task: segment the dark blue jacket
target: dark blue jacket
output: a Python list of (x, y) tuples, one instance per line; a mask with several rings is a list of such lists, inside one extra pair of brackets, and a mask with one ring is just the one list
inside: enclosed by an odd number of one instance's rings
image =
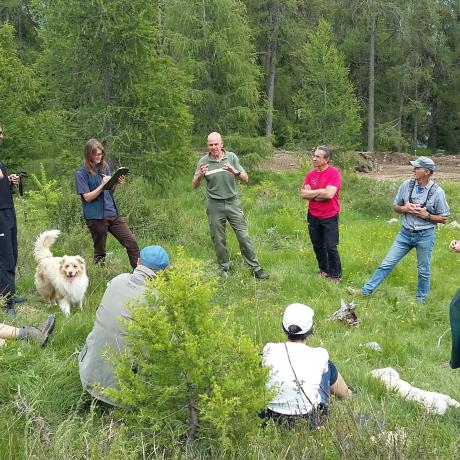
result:
[[(97, 198), (90, 202), (85, 201), (82, 194), (80, 194), (82, 202), (84, 217), (86, 220), (91, 219), (104, 219), (104, 192), (102, 192)], [(102, 180), (102, 175), (98, 173), (96, 175), (92, 175), (82, 166), (76, 171), (76, 178), (78, 174), (79, 175), (83, 176), (89, 187), (89, 191), (93, 191), (101, 184)], [(113, 199), (113, 191), (108, 191), (112, 196)], [(113, 200), (115, 207), (116, 207), (115, 201)], [(110, 173), (108, 170), (107, 172), (109, 175)], [(78, 193), (78, 186), (77, 191)]]

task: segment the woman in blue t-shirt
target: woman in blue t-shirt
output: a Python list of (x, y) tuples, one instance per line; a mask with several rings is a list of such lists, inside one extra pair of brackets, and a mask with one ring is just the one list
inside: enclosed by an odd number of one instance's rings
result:
[(117, 180), (117, 184), (110, 190), (102, 190), (110, 178), (110, 169), (108, 164), (105, 160), (105, 151), (103, 145), (95, 139), (91, 139), (84, 145), (84, 158), (83, 165), (76, 171), (76, 183), (77, 193), (81, 195), (84, 217), (92, 237), (94, 245), (94, 258), (96, 262), (104, 261), (106, 254), (106, 244), (107, 234), (111, 233), (126, 249), (132, 268), (136, 267), (139, 254), (139, 247), (129, 227), (119, 214), (113, 196), (114, 189), (126, 179), (121, 175)]

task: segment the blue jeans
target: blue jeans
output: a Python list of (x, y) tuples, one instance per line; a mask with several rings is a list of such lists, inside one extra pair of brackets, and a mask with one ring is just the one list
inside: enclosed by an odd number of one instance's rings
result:
[(416, 295), (416, 301), (424, 303), (429, 292), (430, 288), (430, 266), (432, 250), (434, 245), (435, 237), (435, 228), (417, 231), (412, 231), (402, 227), (386, 256), (369, 281), (361, 289), (364, 295), (370, 295), (382, 282), (399, 262), (411, 249), (416, 248), (418, 273), (418, 281)]

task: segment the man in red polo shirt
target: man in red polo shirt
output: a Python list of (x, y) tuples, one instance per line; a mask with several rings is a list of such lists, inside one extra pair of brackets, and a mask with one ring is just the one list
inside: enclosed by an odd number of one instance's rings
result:
[(313, 159), (314, 169), (307, 174), (300, 192), (302, 198), (308, 200), (308, 210), (307, 219), (310, 238), (315, 252), (319, 267), (319, 276), (329, 278), (337, 284), (340, 280), (342, 272), (340, 257), (337, 247), (339, 241), (338, 216), (340, 211), (339, 196), (341, 185), (341, 176), (337, 169), (329, 165), (332, 154), (331, 150), (323, 145), (314, 150)]

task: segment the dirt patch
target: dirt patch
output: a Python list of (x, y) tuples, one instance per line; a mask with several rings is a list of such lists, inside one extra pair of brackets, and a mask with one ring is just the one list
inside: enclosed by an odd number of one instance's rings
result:
[[(377, 153), (370, 155), (366, 153), (363, 159), (372, 165), (371, 169), (367, 172), (358, 172), (359, 175), (370, 177), (380, 180), (389, 180), (394, 181), (406, 179), (411, 171), (411, 166), (408, 161), (415, 159), (416, 156), (403, 153)], [(430, 157), (435, 161), (436, 169), (434, 176), (435, 180), (440, 181), (460, 181), (460, 156), (456, 155), (443, 156), (435, 155)]]
[(276, 172), (291, 171), (297, 170), (302, 162), (305, 160), (306, 156), (305, 154), (292, 152), (284, 150), (278, 150), (278, 149), (274, 151), (273, 157), (264, 162), (260, 166), (260, 170), (267, 170)]
[[(377, 180), (399, 181), (410, 177), (411, 169), (409, 161), (415, 159), (415, 155), (397, 152), (377, 152), (373, 154), (366, 152), (360, 152), (356, 166), (357, 174), (361, 176), (373, 178)], [(301, 164), (307, 160), (307, 154), (296, 153), (284, 150), (275, 150), (273, 157), (262, 165), (260, 169), (270, 170), (275, 172), (292, 171), (297, 170)], [(436, 162), (436, 169), (434, 178), (439, 181), (451, 181), (460, 182), (460, 155), (435, 155), (430, 157)]]

